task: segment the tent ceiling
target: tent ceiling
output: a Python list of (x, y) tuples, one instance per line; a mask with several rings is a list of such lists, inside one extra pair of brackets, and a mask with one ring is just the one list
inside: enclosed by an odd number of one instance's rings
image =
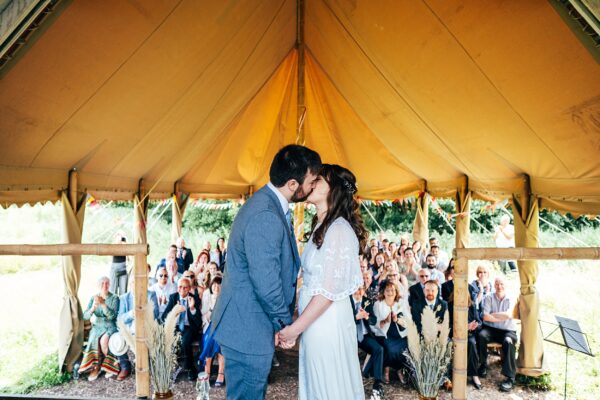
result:
[[(320, 152), (325, 161), (340, 163), (357, 172), (360, 195), (366, 198), (398, 198), (425, 189), (437, 195), (451, 195), (463, 175), (468, 176), (470, 189), (485, 199), (520, 192), (520, 174), (531, 176), (532, 188), (546, 206), (577, 212), (600, 212), (600, 67), (547, 1), (513, 2), (481, 2), (306, 0), (305, 22), (306, 62), (306, 102), (305, 143)], [(80, 171), (80, 187), (101, 197), (131, 198), (142, 177), (155, 198), (170, 195), (177, 180), (181, 189), (198, 196), (228, 197), (242, 194), (266, 182), (270, 159), (279, 146), (296, 141), (297, 101), (296, 0), (204, 2), (192, 1), (113, 2), (73, 2), (0, 78), (0, 200), (4, 204), (58, 199), (58, 191), (66, 187), (68, 170), (75, 167)]]

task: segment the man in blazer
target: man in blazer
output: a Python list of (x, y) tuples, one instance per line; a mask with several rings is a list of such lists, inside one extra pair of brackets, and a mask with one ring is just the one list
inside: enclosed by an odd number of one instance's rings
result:
[(446, 302), (439, 297), (438, 292), (439, 289), (437, 281), (430, 280), (425, 283), (423, 293), (424, 291), (424, 299), (414, 303), (411, 307), (411, 312), (413, 320), (420, 335), (422, 328), (422, 312), (425, 307), (430, 307), (435, 313), (438, 323), (441, 323), (444, 319), (445, 314), (448, 308)]
[(424, 290), (425, 284), (430, 278), (430, 271), (426, 268), (422, 268), (418, 273), (418, 280), (420, 281), (409, 287), (409, 297), (408, 301), (411, 308), (412, 309), (414, 305), (420, 303), (424, 301)]
[[(382, 384), (383, 380), (384, 354), (384, 348), (375, 338), (375, 336), (371, 329), (371, 324), (376, 324), (376, 318), (373, 312), (373, 301), (366, 297), (364, 288), (359, 288), (356, 293), (350, 296), (351, 303), (357, 331), (358, 347), (370, 355), (369, 360), (362, 371), (363, 376), (368, 377), (372, 375), (374, 379), (373, 390), (373, 398), (382, 398), (384, 393)], [(374, 393), (377, 392), (377, 397)]]
[(291, 223), (290, 202), (304, 201), (312, 191), (321, 166), (321, 160), (317, 153), (303, 146), (287, 145), (276, 154), (270, 168), (270, 182), (254, 194), (239, 211), (232, 226), (226, 259), (227, 268), (224, 275), (221, 292), (212, 314), (212, 327), (215, 339), (220, 345), (227, 364), (225, 374), (227, 385), (227, 399), (264, 399), (275, 346), (278, 345), (278, 332), (291, 323), (295, 306), (296, 278), (301, 264)]
[(178, 291), (170, 296), (167, 306), (160, 318), (160, 322), (163, 323), (171, 311), (177, 306), (181, 312), (178, 317), (176, 328), (181, 334), (181, 345), (184, 361), (183, 368), (187, 371), (189, 380), (195, 380), (197, 375), (194, 364), (192, 343), (200, 339), (202, 328), (201, 303), (196, 296), (190, 295), (191, 283), (190, 278), (181, 278), (178, 282)]

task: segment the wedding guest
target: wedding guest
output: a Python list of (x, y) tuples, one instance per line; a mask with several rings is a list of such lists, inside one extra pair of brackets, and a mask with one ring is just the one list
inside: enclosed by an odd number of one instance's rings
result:
[(374, 302), (366, 297), (366, 292), (364, 287), (360, 287), (351, 297), (351, 303), (355, 317), (356, 327), (357, 333), (358, 347), (371, 356), (362, 370), (363, 377), (374, 377), (373, 389), (373, 397), (377, 397), (382, 398), (384, 393), (382, 385), (383, 379), (384, 355), (384, 349), (383, 344), (378, 342), (371, 327), (371, 323), (376, 324), (373, 313), (373, 308)]
[(422, 268), (418, 274), (419, 282), (409, 287), (409, 299), (408, 299), (411, 309), (417, 304), (424, 300), (424, 293), (425, 283), (430, 280), (431, 274), (430, 270), (427, 268)]
[[(495, 228), (495, 232), (493, 237), (495, 241), (497, 248), (511, 248), (515, 247), (514, 234), (515, 236), (514, 226), (510, 222), (510, 217), (506, 214), (501, 217), (500, 224)], [(501, 269), (504, 273), (508, 272), (507, 265), (512, 273), (518, 268), (513, 260), (498, 260)]]
[(192, 264), (194, 260), (192, 250), (186, 247), (185, 246), (185, 242), (182, 236), (176, 239), (176, 259), (178, 266), (178, 271), (181, 275), (185, 271), (189, 269), (190, 265)]
[(197, 375), (193, 360), (193, 352), (192, 343), (200, 338), (200, 332), (202, 329), (202, 317), (195, 296), (190, 295), (191, 281), (187, 278), (181, 278), (178, 283), (178, 291), (170, 296), (167, 306), (160, 318), (161, 323), (165, 323), (164, 322), (171, 310), (178, 306), (179, 315), (176, 330), (181, 333), (181, 349), (183, 356), (183, 367), (187, 372), (189, 380), (194, 381)]
[(385, 259), (383, 253), (378, 253), (375, 257), (375, 263), (373, 267), (372, 266), (373, 272), (373, 281), (372, 285), (376, 288), (380, 287), (379, 286), (379, 282), (382, 280), (382, 276), (384, 273)]
[(157, 278), (157, 283), (152, 286), (149, 290), (155, 293), (157, 299), (158, 309), (161, 316), (167, 306), (168, 300), (171, 295), (177, 291), (177, 286), (169, 281), (167, 272), (166, 267), (159, 267), (156, 274)]
[(213, 359), (217, 357), (219, 366), (217, 379), (214, 384), (215, 387), (221, 387), (224, 383), (224, 379), (225, 361), (219, 345), (210, 333), (210, 329), (211, 315), (221, 290), (222, 277), (217, 274), (212, 280), (202, 299), (202, 310), (201, 308), (203, 331), (203, 350), (199, 357), (201, 366), (210, 378)]
[[(117, 320), (123, 322), (131, 335), (135, 335), (135, 309), (134, 304), (135, 282), (134, 274), (131, 274), (129, 282), (129, 291), (119, 297), (119, 304)], [(126, 351), (123, 355), (117, 356), (119, 363), (120, 371), (117, 377), (117, 381), (121, 381), (125, 379), (130, 375), (131, 369), (131, 364), (127, 353)], [(159, 309), (157, 301), (156, 293), (152, 291), (147, 291), (148, 303), (153, 305), (154, 313), (154, 318), (158, 320), (159, 313)]]
[(369, 250), (369, 254), (368, 261), (369, 266), (373, 271), (374, 275), (376, 273), (376, 269), (375, 264), (376, 266), (375, 257), (379, 254), (379, 250), (377, 246), (378, 245), (372, 245)]
[(424, 264), (423, 269), (430, 269), (430, 279), (437, 281), (439, 286), (444, 283), (445, 279), (444, 275), (441, 271), (437, 269), (437, 260), (436, 256), (432, 254), (428, 254), (425, 261), (425, 266)]
[(393, 259), (395, 259), (395, 255), (397, 254), (398, 248), (398, 244), (395, 242), (390, 242), (389, 247), (389, 257)]
[(116, 319), (119, 306), (119, 297), (109, 291), (110, 285), (110, 281), (108, 277), (101, 277), (98, 282), (99, 292), (91, 298), (86, 309), (83, 314), (83, 319), (87, 321), (93, 316), (95, 316), (89, 336), (87, 345), (84, 351), (82, 361), (78, 372), (79, 374), (89, 372), (88, 381), (95, 381), (103, 370), (108, 377), (119, 374), (119, 364), (117, 358), (109, 352), (108, 345), (110, 335), (117, 332)]
[(387, 260), (385, 264), (385, 274), (382, 280), (389, 280), (395, 282), (404, 292), (408, 291), (409, 284), (405, 276), (399, 272), (398, 264), (393, 260)]
[(500, 385), (500, 391), (508, 392), (513, 389), (515, 383), (516, 369), (516, 361), (515, 357), (517, 341), (516, 328), (516, 324), (512, 317), (514, 302), (506, 293), (505, 288), (505, 281), (503, 277), (496, 277), (494, 283), (495, 293), (485, 297), (483, 301), (483, 326), (478, 336), (478, 343), (480, 362), (478, 376), (483, 378), (487, 376), (487, 345), (491, 342), (495, 342), (502, 343), (502, 373), (506, 378)]
[(398, 377), (403, 385), (407, 381), (403, 371), (406, 365), (406, 361), (403, 353), (407, 348), (407, 343), (406, 318), (409, 318), (409, 310), (401, 290), (399, 286), (390, 281), (382, 281), (379, 294), (378, 301), (374, 305), (373, 310), (376, 320), (376, 324), (372, 327), (376, 335), (384, 338), (385, 361), (384, 378), (384, 382), (389, 382), (389, 371), (391, 367), (398, 371)]
[(438, 245), (433, 245), (430, 250), (432, 255), (433, 254), (436, 258), (437, 262), (436, 267), (436, 269), (443, 273), (444, 273), (448, 266), (448, 260), (447, 255), (443, 256), (441, 250)]
[(204, 280), (204, 275), (207, 269), (208, 265), (210, 261), (210, 253), (206, 250), (202, 250), (199, 254), (195, 263), (192, 268), (195, 275), (199, 283)]
[(425, 258), (427, 254), (427, 251), (425, 247), (422, 243), (422, 242), (418, 240), (413, 242), (412, 247), (415, 257), (417, 264), (417, 265), (421, 265), (425, 262)]
[(190, 291), (190, 295), (193, 295), (200, 299), (204, 296), (203, 295), (204, 289), (199, 286), (195, 276), (194, 272), (190, 270), (188, 270), (183, 273), (183, 277), (189, 279), (191, 283)]
[(169, 256), (166, 260), (166, 269), (168, 273), (168, 277), (169, 283), (173, 285), (177, 285), (177, 283), (182, 276), (183, 275), (178, 272), (178, 266), (174, 256)]
[(371, 269), (367, 269), (362, 275), (363, 277), (363, 281), (365, 289), (365, 296), (372, 302), (373, 302), (377, 299), (378, 293), (377, 289), (372, 286), (373, 276), (372, 270)]
[(422, 330), (422, 312), (424, 308), (428, 307), (433, 310), (438, 321), (438, 323), (442, 323), (444, 319), (447, 308), (447, 303), (439, 297), (439, 287), (436, 281), (432, 280), (426, 281), (423, 290), (424, 294), (424, 298), (420, 300), (411, 307), (412, 318), (420, 334)]
[(490, 276), (489, 269), (486, 265), (482, 264), (477, 267), (476, 272), (476, 278), (471, 284), (474, 289), (475, 297), (474, 301), (480, 317), (480, 319), (483, 319), (483, 309), (482, 305), (485, 297), (490, 295), (493, 291), (492, 283), (490, 281)]
[[(128, 275), (127, 272), (127, 256), (112, 256), (112, 262), (110, 272), (110, 280), (111, 284), (109, 289), (111, 293), (118, 295), (125, 293), (127, 290)], [(126, 243), (126, 238), (122, 233), (118, 233), (115, 238), (115, 244), (122, 244)]]
[(226, 260), (227, 251), (225, 237), (221, 237), (217, 240), (216, 249), (219, 253), (218, 266), (220, 272), (224, 272)]
[(418, 280), (418, 272), (419, 268), (415, 257), (413, 249), (411, 247), (407, 247), (404, 251), (403, 257), (404, 263), (400, 265), (399, 271), (405, 277), (407, 281), (409, 286), (414, 285)]
[(439, 240), (435, 237), (430, 237), (429, 241), (429, 245), (430, 251), (431, 253), (431, 248), (434, 246), (438, 246), (439, 250), (439, 253), (437, 257), (438, 261), (442, 261), (443, 262), (447, 265), (449, 258), (447, 252), (443, 251), (439, 243)]
[(174, 258), (177, 262), (177, 247), (175, 244), (171, 244), (173, 245), (170, 245), (165, 256), (165, 258), (162, 258), (157, 266), (157, 268), (161, 266), (166, 266), (166, 260), (170, 258)]

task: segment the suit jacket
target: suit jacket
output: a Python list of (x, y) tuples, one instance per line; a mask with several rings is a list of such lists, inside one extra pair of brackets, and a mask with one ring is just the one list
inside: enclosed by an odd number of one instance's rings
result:
[[(451, 331), (451, 335), (452, 337), (453, 319), (453, 303), (455, 302), (449, 300), (450, 296), (453, 292), (454, 288), (454, 280), (450, 280), (442, 284), (442, 298), (447, 302), (449, 315), (449, 320)], [(471, 298), (471, 305), (468, 309), (468, 323), (472, 322), (473, 320), (477, 320), (480, 327), (481, 325), (481, 320), (479, 316), (475, 302), (477, 294), (476, 291), (472, 284), (468, 284), (469, 294)]]
[[(119, 308), (118, 312), (117, 319), (121, 321), (128, 326), (129, 330), (133, 333), (135, 333), (134, 328), (134, 320), (135, 316), (134, 299), (133, 293), (130, 291), (120, 296), (119, 297)], [(148, 303), (152, 304), (154, 308), (154, 318), (158, 320), (159, 314), (159, 310), (156, 293), (149, 290), (147, 293), (148, 299)]]
[(178, 248), (176, 253), (178, 257), (176, 257), (176, 259), (178, 266), (178, 272), (182, 274), (187, 270), (194, 261), (192, 250), (188, 248), (182, 246), (181, 250), (186, 253), (183, 257), (179, 257), (179, 253), (180, 249)]
[[(419, 333), (421, 333), (422, 329), (422, 314), (423, 308), (427, 306), (426, 300), (424, 299), (418, 302), (411, 306), (411, 310), (412, 318), (416, 326)], [(435, 315), (439, 324), (443, 321), (445, 313), (448, 309), (447, 303), (443, 300), (438, 297), (434, 305)]]
[[(199, 335), (202, 329), (201, 303), (197, 296), (191, 296), (194, 297), (195, 307), (196, 312), (193, 315), (188, 306), (187, 308), (187, 315), (190, 328)], [(180, 300), (180, 296), (178, 292), (176, 292), (169, 297), (169, 301), (166, 308), (160, 318), (160, 322), (163, 323), (170, 312), (174, 307)]]
[[(212, 330), (218, 343), (244, 354), (266, 355), (274, 353), (274, 333), (292, 323), (292, 315), (295, 307), (296, 281), (300, 265), (300, 260), (294, 235), (290, 230), (278, 196), (266, 185), (254, 194), (239, 211), (233, 223), (228, 243), (225, 272), (220, 295), (212, 314)], [(240, 327), (244, 327), (244, 333), (240, 335)]]
[(408, 301), (411, 308), (412, 309), (414, 304), (418, 303), (416, 302), (424, 301), (425, 299), (423, 288), (420, 283), (421, 282), (418, 282), (413, 285), (409, 287), (409, 297)]
[[(360, 307), (364, 309), (369, 315), (369, 318), (366, 320), (362, 319), (357, 321), (355, 317), (355, 322), (357, 330), (360, 329), (361, 323), (366, 329), (366, 335), (375, 336), (371, 325), (374, 325), (376, 322), (376, 318), (373, 311), (373, 307), (375, 302), (369, 299), (364, 295), (360, 301)], [(352, 308), (352, 315), (357, 316), (356, 307), (356, 303), (352, 295), (349, 295), (350, 299)]]

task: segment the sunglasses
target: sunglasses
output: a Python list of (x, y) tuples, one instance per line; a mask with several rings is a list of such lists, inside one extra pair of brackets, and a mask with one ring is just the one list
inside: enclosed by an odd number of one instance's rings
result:
[(157, 276), (160, 278), (167, 277), (167, 275), (165, 274), (161, 274)]
[(191, 287), (189, 286), (178, 286), (179, 289), (187, 288), (188, 289)]

